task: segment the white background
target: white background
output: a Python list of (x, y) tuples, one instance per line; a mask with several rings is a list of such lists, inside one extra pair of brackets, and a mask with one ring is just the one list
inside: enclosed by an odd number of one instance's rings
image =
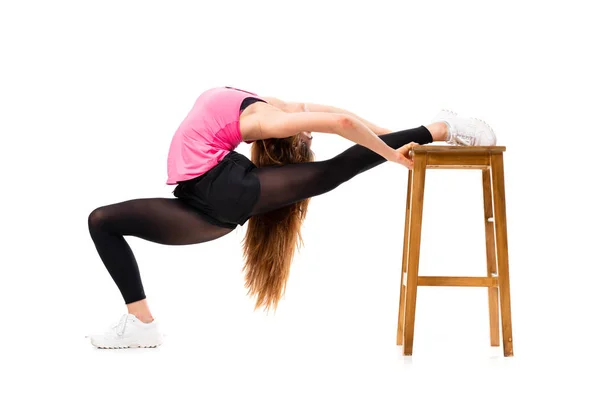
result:
[[(296, 399), (499, 398), (516, 394), (543, 399), (550, 394), (580, 399), (599, 397), (596, 384), (598, 351), (598, 181), (598, 23), (590, 1), (393, 1), (168, 1), (13, 1), (0, 5), (0, 155), (2, 182), (0, 277), (0, 397), (4, 399), (47, 398), (89, 399), (116, 398)], [(256, 311), (243, 286), (241, 247), (245, 226), (212, 243), (172, 248), (128, 237), (139, 263), (152, 312), (168, 337), (161, 348), (106, 352), (94, 349), (84, 336), (102, 331), (125, 311), (122, 299), (95, 250), (87, 229), (87, 215), (98, 206), (141, 197), (173, 197), (166, 183), (166, 156), (172, 135), (202, 90), (226, 84), (285, 100), (321, 103), (346, 108), (386, 128), (399, 130), (427, 124), (441, 107), (487, 120), (497, 132), (499, 145), (504, 145), (514, 347), (515, 357), (503, 358), (501, 348), (490, 348), (485, 288), (419, 288), (413, 357), (403, 357), (395, 344), (407, 171), (398, 164), (386, 163), (359, 176), (327, 194), (313, 198), (303, 231), (305, 245), (295, 257), (286, 294), (276, 314)], [(432, 171), (426, 176), (421, 275), (484, 275), (485, 261), (480, 174), (475, 171)], [(330, 158), (353, 144), (342, 138), (316, 132), (313, 146), (318, 160)], [(249, 156), (249, 145), (241, 144), (237, 151)]]

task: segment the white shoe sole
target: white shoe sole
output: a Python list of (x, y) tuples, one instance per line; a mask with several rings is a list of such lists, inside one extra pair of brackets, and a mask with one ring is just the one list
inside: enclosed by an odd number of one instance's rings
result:
[(119, 346), (107, 346), (97, 345), (92, 343), (96, 348), (101, 349), (118, 349), (139, 348), (156, 348), (160, 346), (161, 346), (161, 344), (151, 345), (137, 345)]
[(438, 122), (443, 119), (447, 117), (458, 117), (458, 114), (454, 111), (450, 109), (441, 109), (432, 120), (431, 122), (433, 123)]
[(133, 343), (125, 345), (126, 344), (118, 345), (114, 345), (102, 344), (98, 343), (91, 339), (90, 341), (93, 346), (99, 349), (117, 349), (140, 348), (157, 348), (163, 344), (162, 340), (158, 342), (154, 341), (151, 341), (147, 344)]
[(456, 117), (457, 115), (458, 117), (458, 113), (450, 109), (442, 109), (441, 112), (449, 113), (450, 114)]

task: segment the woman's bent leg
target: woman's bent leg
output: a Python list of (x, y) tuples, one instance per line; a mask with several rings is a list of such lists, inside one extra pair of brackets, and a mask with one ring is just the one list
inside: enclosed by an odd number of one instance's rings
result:
[[(124, 236), (135, 236), (150, 241), (167, 245), (186, 245), (209, 241), (223, 236), (233, 230), (211, 224), (202, 218), (199, 213), (179, 199), (156, 198), (131, 200), (98, 208), (89, 215), (88, 224), (90, 233), (100, 257), (120, 291), (127, 305), (146, 299), (137, 263), (133, 253)], [(146, 305), (143, 302), (136, 305)]]

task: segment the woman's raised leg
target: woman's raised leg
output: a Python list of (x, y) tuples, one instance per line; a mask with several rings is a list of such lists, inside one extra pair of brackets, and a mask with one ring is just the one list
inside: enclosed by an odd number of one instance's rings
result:
[[(251, 215), (255, 215), (268, 212), (299, 201), (308, 198), (325, 193), (331, 190), (355, 176), (385, 162), (385, 158), (365, 147), (357, 144), (349, 148), (335, 157), (324, 161), (290, 164), (282, 166), (271, 166), (258, 168), (253, 171), (260, 180), (261, 192), (259, 199), (253, 209)], [(381, 139), (392, 148), (397, 149), (408, 143), (413, 142), (424, 144), (437, 140), (444, 140), (446, 125), (442, 123), (428, 128), (422, 126), (417, 128), (381, 135)]]

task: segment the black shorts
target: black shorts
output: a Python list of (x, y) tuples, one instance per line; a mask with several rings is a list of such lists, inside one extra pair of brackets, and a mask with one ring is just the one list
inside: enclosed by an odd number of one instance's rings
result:
[(173, 192), (175, 196), (199, 211), (209, 222), (222, 227), (233, 229), (238, 225), (243, 225), (250, 218), (250, 214), (260, 195), (260, 183), (257, 176), (251, 172), (258, 167), (246, 157), (232, 150), (214, 167), (202, 175), (187, 181), (179, 182)]

